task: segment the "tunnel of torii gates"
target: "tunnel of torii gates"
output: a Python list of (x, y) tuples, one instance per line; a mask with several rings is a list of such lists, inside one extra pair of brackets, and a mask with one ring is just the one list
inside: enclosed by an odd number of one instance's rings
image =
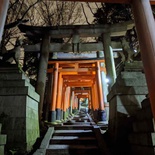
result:
[[(24, 45), (24, 52), (41, 52), (40, 63), (37, 85), (36, 90), (40, 95), (40, 118), (42, 112), (44, 97), (46, 81), (46, 71), (47, 67), (49, 91), (47, 93), (48, 98), (47, 102), (49, 106), (50, 112), (51, 117), (50, 121), (54, 122), (61, 119), (66, 119), (68, 112), (72, 115), (72, 110), (79, 109), (80, 103), (80, 99), (84, 98), (88, 100), (88, 109), (92, 111), (96, 119), (100, 121), (107, 121), (106, 112), (105, 108), (108, 107), (108, 103), (104, 103), (106, 95), (104, 95), (104, 89), (107, 85), (103, 77), (107, 71), (107, 76), (109, 80), (109, 84), (111, 87), (114, 83), (116, 78), (116, 74), (113, 55), (113, 50), (116, 50), (118, 48), (122, 48), (121, 42), (111, 42), (111, 37), (121, 36), (125, 36), (127, 30), (133, 29), (134, 25), (133, 21), (129, 21), (119, 24), (114, 24), (110, 26), (106, 25), (73, 25), (54, 27), (56, 26), (48, 27), (39, 27), (24, 25), (19, 25), (19, 29), (26, 34), (27, 37), (31, 39), (34, 38), (42, 38), (42, 44), (39, 43), (34, 45)], [(96, 57), (92, 59), (81, 59), (77, 60), (71, 59), (67, 61), (65, 60), (53, 59), (49, 62), (49, 53), (66, 52), (73, 52), (77, 53), (87, 51), (98, 51)], [(88, 42), (80, 43), (80, 37), (98, 37), (102, 35), (103, 41), (101, 42)], [(72, 37), (72, 43), (52, 43), (50, 38), (69, 38)], [(104, 59), (103, 57), (103, 50), (104, 49)], [(105, 65), (104, 65), (104, 60), (105, 58)]]
[[(135, 25), (137, 31), (140, 47), (142, 60), (144, 68), (147, 83), (148, 87), (149, 95), (154, 119), (155, 121), (155, 73), (154, 69), (155, 63), (155, 34), (154, 30), (155, 26), (154, 18), (152, 12), (151, 5), (155, 5), (155, 0), (65, 0), (68, 1), (78, 1), (93, 2), (97, 2), (116, 3), (127, 3), (131, 5), (134, 17)], [(9, 0), (0, 0), (0, 40), (1, 42), (2, 34), (6, 17)], [(45, 41), (45, 40), (49, 40), (49, 37), (45, 37), (43, 43), (44, 45)], [(48, 45), (45, 49), (45, 52), (48, 48)], [(45, 71), (44, 67), (42, 67), (42, 70)], [(47, 60), (45, 64), (47, 64), (48, 60), (46, 59)], [(107, 75), (108, 73), (108, 68), (107, 70)], [(40, 79), (37, 81), (41, 81)], [(106, 33), (105, 35), (102, 36), (106, 36)], [(47, 55), (49, 54), (44, 54)]]

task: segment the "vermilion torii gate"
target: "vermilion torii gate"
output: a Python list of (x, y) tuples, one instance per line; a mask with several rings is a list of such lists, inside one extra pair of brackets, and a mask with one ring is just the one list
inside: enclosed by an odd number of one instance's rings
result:
[[(49, 97), (48, 103), (50, 108), (51, 120), (51, 122), (55, 122), (56, 120), (65, 119), (70, 114), (72, 114), (72, 110), (76, 109), (80, 106), (79, 102), (78, 102), (80, 98), (88, 98), (88, 106), (90, 111), (91, 109), (93, 113), (97, 116), (99, 120), (103, 120), (104, 119), (100, 116), (104, 113), (105, 107), (103, 97), (101, 79), (101, 71), (105, 72), (105, 68), (101, 67), (100, 68), (100, 63), (104, 62), (105, 61), (101, 59), (99, 60), (95, 59), (97, 60), (70, 60), (66, 61), (66, 60), (62, 61), (58, 60), (53, 60), (48, 62), (49, 66), (52, 64), (52, 68), (48, 68), (48, 74), (52, 74), (53, 76), (53, 82), (52, 95), (51, 97), (51, 93), (48, 93), (51, 98)], [(48, 82), (52, 81), (50, 78)], [(99, 114), (100, 118), (98, 115)]]

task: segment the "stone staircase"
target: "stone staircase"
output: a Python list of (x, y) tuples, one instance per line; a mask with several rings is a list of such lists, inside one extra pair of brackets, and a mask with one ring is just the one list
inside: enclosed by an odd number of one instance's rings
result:
[(35, 91), (34, 87), (30, 84), (30, 80), (29, 79), (24, 73), (20, 72), (17, 66), (10, 66), (8, 67), (0, 67), (0, 115), (1, 121), (3, 125), (2, 131), (7, 134), (7, 146), (6, 144), (7, 149), (12, 150), (16, 149), (14, 150), (21, 152), (30, 151), (37, 138), (39, 137), (39, 129), (38, 112), (38, 108), (39, 96)]
[(110, 154), (108, 149), (107, 149), (106, 145), (103, 140), (103, 136), (101, 135), (100, 128), (97, 126), (95, 124), (89, 117), (88, 115), (83, 116), (85, 115), (80, 116), (76, 115), (72, 120), (70, 120), (62, 125), (63, 126), (50, 127), (43, 140), (40, 147), (34, 154), (35, 155), (52, 155), (50, 154), (59, 155), (95, 155), (95, 154), (99, 155), (103, 154), (108, 155)]
[(0, 155), (4, 155), (4, 148), (6, 143), (7, 137), (7, 135), (3, 134), (1, 134), (2, 124), (0, 122)]
[(148, 98), (144, 99), (141, 104), (142, 105), (142, 109), (138, 110), (134, 118), (133, 125), (133, 134), (132, 132), (129, 136), (129, 142), (130, 142), (133, 153), (133, 155), (147, 155), (145, 154), (151, 155), (155, 155), (155, 124), (153, 118), (152, 112), (151, 110), (151, 106)]

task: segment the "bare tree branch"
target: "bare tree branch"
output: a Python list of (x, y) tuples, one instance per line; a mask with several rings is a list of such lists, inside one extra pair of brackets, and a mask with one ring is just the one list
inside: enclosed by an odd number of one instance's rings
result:
[(90, 24), (89, 22), (86, 14), (85, 11), (83, 4), (81, 2), (82, 10), (83, 11), (87, 24), (91, 25)]
[(94, 15), (93, 11), (88, 1), (87, 3), (86, 3), (92, 14)]

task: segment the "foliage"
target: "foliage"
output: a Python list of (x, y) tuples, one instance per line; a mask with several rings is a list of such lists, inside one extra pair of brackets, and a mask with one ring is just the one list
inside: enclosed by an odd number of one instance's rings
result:
[(98, 8), (95, 14), (94, 15), (95, 18), (94, 23), (103, 24), (110, 24), (119, 23), (130, 20), (133, 20), (133, 16), (132, 14), (130, 5), (120, 4), (103, 3), (102, 2), (102, 7)]
[[(111, 24), (120, 23), (131, 20), (135, 20), (134, 19), (131, 7), (130, 5), (122, 4), (118, 4), (102, 3), (102, 7), (98, 8), (95, 14), (94, 15), (95, 18), (94, 23), (103, 24)], [(133, 27), (133, 29), (127, 31), (126, 35), (124, 36), (123, 37), (124, 38), (125, 38), (128, 43), (129, 41), (130, 51), (139, 50), (139, 45), (137, 37), (137, 35), (135, 27)], [(112, 40), (113, 41), (120, 41), (121, 43), (122, 37), (113, 37)]]

